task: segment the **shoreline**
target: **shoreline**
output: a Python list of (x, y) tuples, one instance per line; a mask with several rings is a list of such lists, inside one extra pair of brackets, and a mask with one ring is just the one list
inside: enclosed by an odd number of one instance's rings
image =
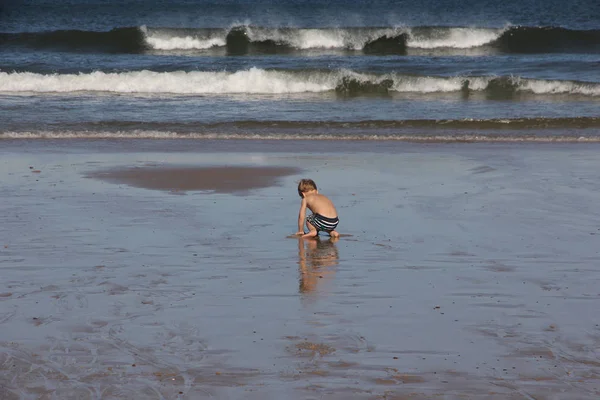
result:
[[(319, 128), (315, 134), (305, 129), (302, 133), (293, 131), (287, 132), (278, 129), (274, 132), (260, 130), (256, 132), (248, 131), (243, 133), (205, 132), (190, 132), (184, 133), (168, 131), (141, 130), (109, 132), (89, 132), (69, 131), (55, 132), (51, 131), (31, 132), (0, 132), (0, 141), (5, 142), (34, 140), (41, 141), (119, 141), (138, 140), (207, 142), (220, 141), (267, 142), (271, 141), (282, 142), (288, 141), (295, 142), (369, 142), (441, 144), (448, 143), (466, 144), (471, 143), (541, 143), (600, 143), (600, 130), (596, 128), (579, 128), (575, 131), (567, 128), (539, 129), (533, 129), (524, 134), (522, 130), (517, 128), (509, 130), (489, 130), (482, 133), (465, 133), (465, 130), (448, 130), (440, 129), (439, 133), (432, 131), (410, 130), (406, 132), (391, 132), (374, 129), (370, 131), (363, 131), (353, 132), (349, 129), (327, 133), (321, 133)], [(566, 130), (571, 133), (567, 134), (555, 133)]]

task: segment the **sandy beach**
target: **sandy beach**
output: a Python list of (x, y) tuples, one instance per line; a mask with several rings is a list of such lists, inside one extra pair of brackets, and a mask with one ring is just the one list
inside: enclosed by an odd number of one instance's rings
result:
[[(437, 143), (300, 141), (87, 140), (0, 140), (0, 399), (432, 399), (600, 399), (600, 179), (600, 144), (554, 143)], [(350, 235), (333, 242), (325, 235), (317, 241), (288, 238), (295, 232), (299, 202), (295, 184), (302, 177), (312, 177), (338, 207), (341, 233)]]

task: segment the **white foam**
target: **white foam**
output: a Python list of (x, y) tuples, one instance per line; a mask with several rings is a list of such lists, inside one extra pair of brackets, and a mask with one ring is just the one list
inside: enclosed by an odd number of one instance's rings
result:
[(342, 30), (307, 29), (301, 29), (296, 37), (290, 39), (290, 43), (295, 47), (299, 49), (304, 49), (321, 48), (325, 49), (342, 48), (346, 47), (346, 36)]
[(349, 42), (349, 34), (347, 30), (339, 29), (294, 29), (260, 28), (249, 26), (245, 27), (249, 39), (254, 42), (258, 42), (270, 40), (282, 44), (286, 44), (295, 48), (303, 50), (310, 49), (337, 49), (349, 47), (361, 49), (364, 41), (364, 38), (356, 43)]
[(208, 49), (214, 47), (225, 46), (226, 42), (225, 37), (200, 38), (192, 36), (179, 37), (156, 33), (146, 36), (146, 41), (153, 49), (160, 50), (196, 50)]
[(233, 72), (163, 72), (141, 71), (121, 73), (113, 73), (95, 72), (87, 74), (59, 74), (45, 75), (27, 72), (17, 73), (0, 72), (0, 92), (18, 93), (23, 92), (43, 93), (100, 92), (142, 94), (161, 93), (184, 94), (231, 94), (235, 93), (258, 94), (276, 94), (330, 91), (335, 88), (336, 78), (326, 74), (315, 74), (308, 77), (298, 74), (252, 68), (248, 70)]
[(475, 142), (542, 142), (595, 143), (600, 142), (600, 137), (594, 136), (540, 136), (480, 135), (472, 134), (450, 135), (446, 134), (438, 135), (380, 135), (376, 134), (344, 135), (312, 134), (250, 134), (238, 133), (234, 134), (216, 133), (198, 133), (180, 134), (173, 132), (137, 130), (108, 132), (74, 131), (55, 132), (51, 131), (25, 132), (0, 132), (0, 140), (39, 139), (144, 139), (167, 140), (179, 139), (190, 140), (294, 140), (303, 141), (308, 140), (373, 141), (437, 142), (448, 143)]
[(486, 89), (489, 83), (493, 78), (494, 77), (471, 77), (467, 79), (462, 79), (463, 81), (468, 80), (469, 82), (468, 89), (474, 91), (482, 91)]
[[(282, 94), (319, 93), (333, 91), (345, 77), (364, 82), (378, 83), (385, 79), (392, 79), (394, 83), (391, 90), (398, 92), (427, 93), (444, 93), (461, 91), (466, 80), (470, 91), (485, 91), (492, 77), (419, 77), (396, 74), (377, 75), (360, 73), (348, 70), (325, 72), (316, 71), (302, 72), (276, 71), (253, 68), (235, 72), (182, 71), (168, 72), (141, 71), (117, 73), (100, 72), (71, 74), (56, 74), (46, 75), (27, 72), (14, 73), (0, 72), (0, 93), (58, 93), (99, 92), (140, 95), (153, 94), (185, 94), (196, 95), (219, 94)], [(553, 81), (531, 80), (513, 76), (512, 80), (518, 91), (531, 92), (538, 94), (571, 94), (591, 96), (600, 96), (600, 84), (563, 81)]]
[(455, 48), (462, 49), (479, 47), (490, 43), (499, 38), (505, 29), (460, 28), (449, 28), (447, 29), (440, 29), (436, 31), (434, 37), (426, 36), (420, 36), (410, 31), (407, 47), (427, 49), (442, 48)]
[(47, 131), (25, 132), (0, 132), (0, 139), (176, 139), (182, 137), (174, 132), (147, 131), (133, 130), (129, 131), (109, 132), (75, 131)]
[[(338, 29), (334, 28), (320, 29), (303, 28), (299, 29), (291, 28), (272, 28), (256, 27), (249, 25), (239, 25), (244, 27), (249, 39), (254, 42), (258, 42), (270, 40), (280, 44), (285, 44), (301, 50), (318, 49), (349, 49), (359, 51), (369, 42), (384, 36), (392, 37), (401, 34), (405, 30), (398, 28), (374, 29), (359, 30), (355, 29)], [(151, 29), (143, 26), (139, 29), (144, 33), (147, 44), (155, 50), (200, 50), (218, 46), (226, 46), (227, 29), (219, 33), (213, 33), (204, 37), (199, 31), (197, 35), (179, 35), (175, 32), (156, 29)]]
[(389, 37), (393, 37), (401, 34), (404, 30), (393, 28), (388, 29), (367, 30), (363, 31), (357, 30), (333, 29), (302, 29), (298, 31), (296, 36), (290, 38), (290, 43), (294, 46), (300, 49), (321, 48), (340, 48), (358, 51), (363, 49), (365, 45), (369, 42), (385, 36)]
[[(390, 37), (395, 37), (405, 32), (409, 33), (408, 47), (425, 49), (446, 48), (453, 48), (462, 49), (479, 47), (492, 42), (497, 39), (507, 29), (463, 28), (441, 28), (423, 33), (398, 27), (378, 29), (342, 29), (332, 28), (322, 29), (268, 28), (243, 25), (250, 40), (257, 42), (269, 40), (279, 43), (287, 44), (298, 49), (350, 49), (359, 51), (369, 42), (385, 36)], [(201, 34), (180, 36), (173, 32), (150, 29), (143, 26), (139, 28), (144, 34), (148, 45), (157, 50), (179, 50), (206, 49), (217, 46), (226, 46), (227, 31), (205, 36)]]
[(596, 84), (581, 83), (577, 82), (561, 81), (551, 80), (553, 81), (531, 80), (521, 80), (521, 85), (520, 90), (525, 91), (530, 91), (536, 94), (577, 94), (589, 96), (600, 96), (600, 86)]
[(432, 77), (391, 77), (394, 81), (393, 90), (400, 92), (432, 93), (441, 92), (453, 92), (461, 90), (464, 79), (459, 77), (444, 78)]

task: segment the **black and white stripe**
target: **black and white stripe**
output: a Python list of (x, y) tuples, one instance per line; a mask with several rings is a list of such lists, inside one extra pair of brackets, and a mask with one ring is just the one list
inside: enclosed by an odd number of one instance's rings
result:
[(318, 231), (322, 231), (329, 232), (334, 230), (337, 226), (339, 222), (338, 217), (332, 218), (325, 217), (317, 213), (315, 213), (307, 217), (307, 221), (315, 227)]

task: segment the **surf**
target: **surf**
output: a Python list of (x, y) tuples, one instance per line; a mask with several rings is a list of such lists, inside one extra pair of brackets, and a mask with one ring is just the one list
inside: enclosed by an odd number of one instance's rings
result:
[(600, 83), (590, 82), (534, 79), (515, 76), (421, 76), (392, 73), (379, 74), (348, 70), (310, 70), (292, 71), (252, 68), (245, 70), (231, 71), (183, 71), (161, 72), (147, 70), (124, 72), (104, 72), (52, 74), (44, 74), (29, 72), (0, 72), (0, 92), (14, 94), (44, 93), (57, 94), (98, 93), (136, 95), (158, 94), (163, 95), (215, 95), (238, 94), (252, 95), (281, 94), (290, 95), (306, 93), (333, 93), (344, 96), (377, 95), (412, 93), (416, 94), (455, 93), (465, 97), (482, 92), (490, 98), (509, 98), (523, 94), (534, 95), (571, 95), (595, 98), (600, 96)]
[(316, 50), (342, 51), (360, 54), (379, 55), (397, 54), (404, 55), (409, 51), (428, 51), (481, 49), (508, 54), (565, 52), (600, 53), (600, 30), (576, 30), (553, 26), (545, 27), (511, 26), (500, 28), (428, 26), (406, 27), (402, 26), (345, 28), (314, 28), (268, 27), (248, 25), (235, 25), (219, 28), (161, 28), (142, 25), (138, 27), (118, 27), (108, 31), (62, 30), (36, 32), (0, 33), (0, 45), (7, 47), (20, 47), (53, 51), (121, 53), (133, 54), (157, 51), (169, 52), (221, 50), (228, 55), (262, 54), (275, 54)]

